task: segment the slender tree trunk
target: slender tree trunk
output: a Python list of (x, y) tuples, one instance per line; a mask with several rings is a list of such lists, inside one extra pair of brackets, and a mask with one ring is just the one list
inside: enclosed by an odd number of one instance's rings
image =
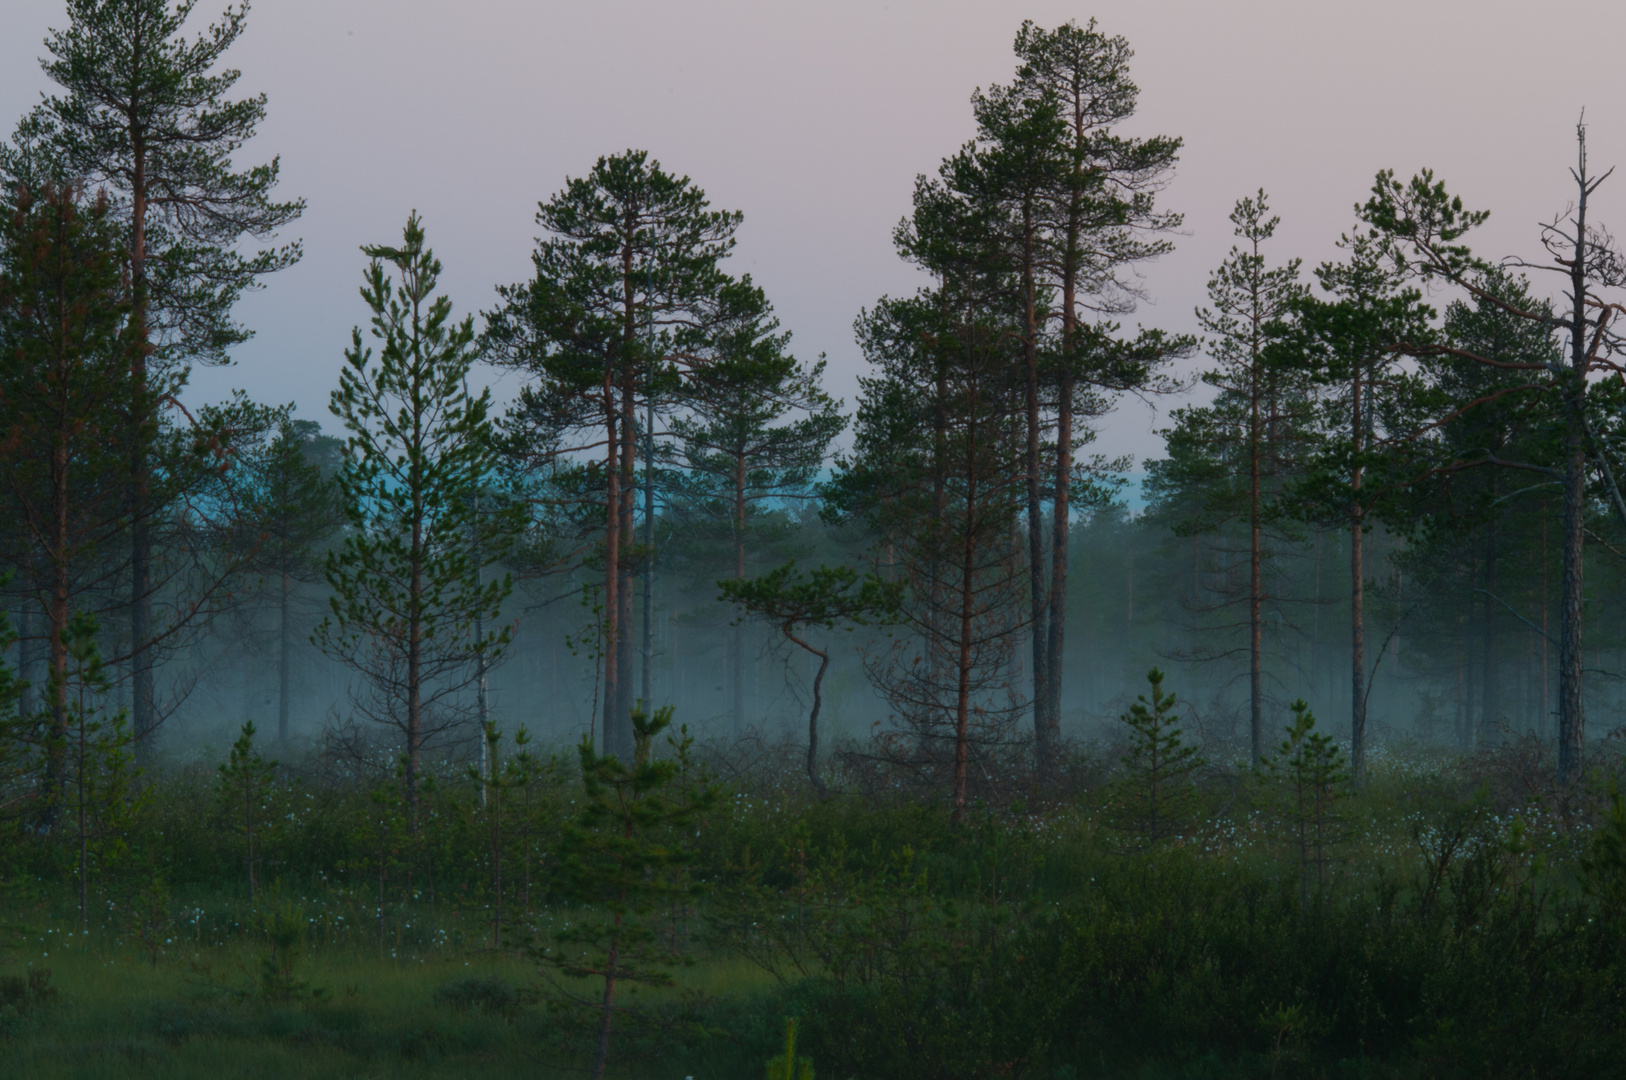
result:
[[(1469, 618), (1464, 634), (1462, 678), (1466, 694), (1463, 718), (1462, 748), (1465, 752), (1477, 748), (1477, 723), (1479, 715), (1478, 689), (1480, 685), (1473, 672), (1475, 657), (1472, 629), (1477, 600), (1469, 599)], [(1470, 580), (1478, 582), (1478, 567), (1476, 562)]]
[(1541, 525), (1541, 618), (1542, 635), (1540, 645), (1541, 681), (1541, 699), (1540, 730), (1542, 737), (1546, 738), (1552, 726), (1550, 695), (1551, 658), (1549, 654), (1550, 632), (1549, 618), (1550, 586), (1548, 577), (1549, 569), (1547, 500), (1543, 496), (1540, 509)]
[[(1481, 624), (1482, 636), (1482, 701), (1479, 725), (1479, 740), (1482, 745), (1489, 745), (1498, 716), (1497, 711), (1501, 701), (1498, 686), (1498, 665), (1497, 638), (1498, 604), (1487, 595)], [(1494, 523), (1487, 527), (1486, 539), (1484, 587), (1489, 594), (1496, 595), (1498, 586), (1497, 573), (1497, 541)], [(1493, 497), (1495, 489), (1493, 480)]]
[(279, 617), (278, 726), (278, 743), (286, 749), (290, 740), (290, 701), (292, 637), (290, 608), (291, 592), (291, 574), (285, 566), (280, 576)]
[[(929, 623), (930, 640), (941, 641), (944, 602), (941, 557), (947, 500), (947, 433), (946, 428), (947, 374), (944, 360), (936, 361), (935, 396), (932, 414), (933, 434), (931, 528), (931, 543), (928, 569)], [(934, 648), (930, 653), (932, 686), (941, 685), (940, 652)], [(889, 544), (889, 562), (892, 553)]]
[(78, 718), (76, 779), (79, 873), (79, 898), (81, 929), (82, 933), (88, 933), (88, 846), (89, 830), (88, 809), (86, 803), (86, 768), (88, 761), (88, 748), (86, 744), (86, 718), (81, 708)]
[(30, 560), (27, 580), (19, 598), (18, 617), (18, 676), (27, 683), (17, 699), (20, 716), (31, 717), (35, 710), (35, 669), (37, 665), (38, 643), (36, 639), (37, 629), (35, 611), (37, 603), (34, 574), (35, 568)]
[(618, 973), (619, 933), (623, 917), (618, 911), (613, 918), (612, 942), (608, 952), (603, 993), (601, 999), (601, 1014), (595, 1050), (590, 1071), (590, 1080), (602, 1080), (605, 1071), (612, 1026), (615, 993)]
[(1586, 472), (1582, 422), (1584, 402), (1581, 391), (1572, 389), (1564, 493), (1563, 561), (1559, 613), (1560, 631), (1559, 656), (1559, 776), (1562, 783), (1570, 783), (1580, 778), (1583, 763), (1584, 719), (1582, 629), (1584, 514)]
[[(744, 627), (737, 622), (730, 629), (731, 706), (735, 738), (743, 737), (745, 730)], [(735, 457), (732, 531), (734, 535), (734, 575), (737, 581), (745, 578), (745, 536), (747, 508), (745, 494), (745, 459), (743, 453)]]
[[(1358, 462), (1351, 475), (1352, 498), (1349, 511), (1351, 552), (1351, 626), (1352, 704), (1351, 743), (1352, 772), (1357, 783), (1364, 779), (1365, 757), (1364, 739), (1366, 722), (1366, 680), (1364, 650), (1364, 572), (1363, 549), (1364, 511), (1361, 501), (1363, 470)], [(1358, 459), (1364, 448), (1365, 426), (1362, 369), (1357, 363), (1353, 384), (1352, 409), (1353, 444)]]
[(150, 760), (155, 726), (150, 629), (151, 596), (150, 463), (147, 454), (149, 431), (148, 371), (147, 362), (150, 349), (148, 318), (149, 291), (145, 265), (147, 199), (146, 182), (147, 153), (143, 137), (136, 131), (133, 140), (131, 275), (133, 295), (131, 373), (132, 377), (129, 494), (131, 558), (130, 605), (131, 639), (132, 722), (138, 761), (144, 765)]
[(50, 589), (47, 615), (48, 649), (49, 738), (46, 749), (42, 823), (53, 829), (57, 822), (66, 779), (68, 726), (68, 663), (67, 632), (69, 616), (69, 498), (68, 479), (69, 455), (67, 434), (60, 426), (53, 450), (52, 479), (52, 549), (50, 553)]
[(604, 625), (602, 652), (604, 675), (601, 729), (606, 754), (622, 755), (619, 692), (618, 651), (621, 573), (620, 561), (621, 539), (619, 444), (619, 420), (615, 405), (611, 372), (607, 368), (603, 384), (607, 451), (606, 474), (606, 511)]
[(1265, 755), (1265, 739), (1263, 709), (1262, 652), (1262, 602), (1263, 596), (1261, 538), (1261, 448), (1259, 404), (1258, 367), (1256, 354), (1250, 372), (1249, 488), (1249, 523), (1250, 537), (1249, 560), (1250, 734), (1253, 764), (1257, 765)]
[(967, 788), (969, 704), (972, 660), (971, 653), (975, 598), (975, 525), (972, 519), (976, 511), (974, 482), (967, 491), (965, 540), (962, 553), (963, 564), (961, 575), (957, 659), (957, 682), (952, 823), (957, 826), (964, 821), (967, 804)]
[(253, 792), (251, 783), (244, 783), (245, 834), (247, 857), (247, 872), (249, 888), (249, 901), (253, 903), (257, 890), (257, 884), (255, 872), (255, 862), (253, 816)]
[(1053, 755), (1054, 718), (1049, 713), (1049, 637), (1050, 595), (1046, 585), (1040, 455), (1041, 427), (1038, 358), (1038, 337), (1033, 208), (1031, 199), (1023, 203), (1023, 229), (1022, 284), (1024, 308), (1023, 354), (1024, 358), (1026, 429), (1025, 460), (1031, 616), (1030, 634), (1034, 688), (1033, 715), (1036, 753), (1041, 769), (1049, 769)]
[(812, 685), (813, 701), (809, 716), (808, 739), (808, 749), (806, 759), (807, 774), (820, 799), (827, 797), (828, 790), (818, 771), (817, 765), (819, 741), (818, 723), (822, 704), (821, 685), (829, 664), (828, 651), (814, 648), (810, 643), (795, 635), (790, 629), (785, 628), (785, 636), (791, 641), (818, 658), (820, 663)]
[[(1071, 370), (1063, 371), (1060, 381), (1057, 420), (1057, 450), (1053, 508), (1046, 680), (1046, 715), (1053, 737), (1059, 738), (1060, 707), (1066, 622), (1066, 602), (1069, 564), (1070, 492), (1072, 478), (1073, 412), (1074, 380)], [(1045, 763), (1053, 767), (1054, 760)]]
[(1322, 604), (1321, 585), (1322, 553), (1324, 538), (1324, 533), (1318, 528), (1315, 535), (1313, 580), (1314, 598), (1312, 609), (1312, 622), (1310, 668), (1310, 685), (1314, 693), (1319, 694), (1321, 666), (1320, 661), (1320, 652), (1319, 617)]
[[(618, 596), (617, 676), (620, 711), (616, 721), (622, 744), (631, 752), (630, 710), (633, 703), (634, 601), (633, 576), (636, 568), (632, 561), (624, 559), (619, 562), (621, 578)], [(621, 389), (621, 430), (625, 433), (621, 445), (620, 536), (629, 543), (635, 542), (636, 478), (637, 455), (635, 381), (630, 368)]]
[(644, 531), (641, 696), (647, 707), (652, 707), (653, 604), (655, 499), (653, 460), (654, 443), (653, 428), (653, 400), (646, 403), (646, 426), (644, 448)]
[(415, 506), (412, 527), (412, 543), (406, 684), (407, 699), (406, 762), (406, 776), (407, 828), (410, 833), (416, 833), (418, 822), (419, 790), (418, 780), (421, 765), (422, 705), (421, 693), (423, 624), (422, 609), (425, 602), (423, 575), (423, 525), (421, 509)]

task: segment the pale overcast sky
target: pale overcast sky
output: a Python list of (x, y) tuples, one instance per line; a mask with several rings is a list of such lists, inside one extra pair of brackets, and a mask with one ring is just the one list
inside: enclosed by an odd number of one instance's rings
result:
[[(1096, 4), (954, 0), (772, 2), (459, 0), (259, 0), (229, 61), (243, 72), (241, 91), (269, 93), (269, 119), (243, 161), (282, 155), (282, 197), (305, 196), (310, 208), (289, 234), (304, 238), (306, 259), (243, 303), (239, 315), (258, 333), (230, 368), (196, 373), (193, 396), (217, 399), (233, 386), (332, 426), (326, 405), (352, 325), (362, 321), (360, 244), (395, 240), (409, 210), (420, 209), (459, 312), (491, 306), (493, 286), (526, 276), (537, 205), (602, 155), (637, 146), (703, 186), (716, 206), (745, 212), (734, 270), (749, 270), (774, 302), (801, 355), (829, 354), (833, 391), (852, 402), (862, 362), (850, 333), (855, 312), (884, 293), (909, 293), (917, 281), (891, 250), (890, 229), (908, 209), (912, 183), (971, 135), (970, 92), (1013, 76), (1012, 38), (1024, 17), (1048, 27), (1073, 19), (1130, 39), (1142, 106), (1127, 133), (1180, 135), (1186, 148), (1164, 205), (1187, 215), (1177, 253), (1145, 269), (1150, 302), (1129, 322), (1189, 331), (1209, 274), (1232, 242), (1227, 215), (1237, 197), (1264, 186), (1282, 220), (1276, 256), (1325, 260), (1378, 169), (1432, 167), (1471, 203), (1494, 212), (1479, 242), (1486, 254), (1533, 253), (1537, 224), (1566, 206), (1576, 116), (1586, 106), (1594, 166), (1626, 161), (1626, 68), (1619, 62), (1626, 3), (1576, 0), (1559, 7), (1509, 0), (1207, 0), (1105, 0)], [(7, 130), (48, 85), (36, 63), (48, 28), (66, 24), (62, 0), (5, 0), (0, 32), (0, 130)], [(1154, 414), (1130, 402), (1105, 426), (1099, 449), (1155, 456)], [(1626, 231), (1626, 172), (1596, 196), (1597, 218)]]

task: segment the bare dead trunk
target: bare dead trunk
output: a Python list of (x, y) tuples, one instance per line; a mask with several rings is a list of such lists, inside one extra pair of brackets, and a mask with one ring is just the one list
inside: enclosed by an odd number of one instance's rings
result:
[[(1560, 783), (1568, 784), (1581, 778), (1585, 733), (1582, 633), (1586, 462), (1585, 438), (1588, 355), (1588, 238), (1586, 222), (1589, 196), (1583, 128), (1580, 151), (1573, 259), (1569, 260), (1571, 310), (1570, 315), (1570, 369), (1564, 391), (1566, 428), (1561, 589), (1559, 607), (1559, 690), (1558, 759)], [(1608, 310), (1599, 315), (1598, 333), (1601, 337)]]
[(1583, 763), (1584, 725), (1582, 628), (1585, 461), (1581, 416), (1584, 407), (1580, 392), (1572, 390), (1564, 494), (1563, 562), (1559, 611), (1560, 630), (1559, 653), (1559, 776), (1562, 783), (1570, 783), (1580, 778)]

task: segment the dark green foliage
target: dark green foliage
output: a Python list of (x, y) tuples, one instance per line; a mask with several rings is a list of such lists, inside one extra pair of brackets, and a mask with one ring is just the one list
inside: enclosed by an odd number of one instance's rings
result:
[(56, 1003), (59, 996), (58, 990), (51, 985), (51, 970), (44, 968), (30, 968), (24, 975), (0, 975), (0, 1040), (4, 1040), (18, 1032), (25, 1021), (43, 1009)]
[(1162, 693), (1164, 674), (1154, 667), (1147, 675), (1151, 696), (1141, 695), (1119, 719), (1129, 728), (1130, 747), (1123, 758), (1125, 773), (1119, 790), (1114, 825), (1137, 833), (1149, 845), (1180, 835), (1193, 821), (1200, 806), (1194, 776), (1205, 763), (1198, 748), (1184, 743), (1178, 717), (1169, 711), (1175, 706), (1175, 695)]
[(119, 866), (129, 854), (131, 838), (144, 804), (151, 796), (150, 789), (141, 787), (131, 748), (133, 742), (123, 709), (109, 714), (105, 703), (111, 686), (96, 640), (99, 628), (95, 618), (78, 614), (63, 633), (66, 659), (60, 694), (52, 697), (65, 703), (64, 720), (59, 731), (47, 728), (45, 751), (48, 760), (60, 760), (65, 764), (59, 813), (47, 818), (72, 833), (76, 842), (79, 913), (82, 928), (88, 926), (91, 879)]
[(432, 997), (433, 1003), (461, 1012), (477, 1011), (511, 1020), (515, 1019), (525, 1008), (536, 1001), (535, 991), (527, 987), (516, 987), (500, 976), (479, 976), (445, 982), (435, 988)]
[(796, 1024), (795, 1019), (787, 1019), (785, 1025), (785, 1045), (782, 1053), (769, 1061), (767, 1067), (767, 1080), (814, 1080), (814, 1071), (813, 1062), (805, 1057), (799, 1057), (797, 1053)]
[(327, 989), (298, 978), (295, 972), (306, 937), (308, 920), (303, 908), (274, 892), (267, 904), (256, 918), (257, 928), (270, 950), (259, 958), (259, 992), (267, 1001), (280, 1002), (302, 999), (321, 1000), (328, 995)]
[(818, 723), (822, 702), (821, 685), (830, 661), (829, 648), (812, 644), (807, 629), (833, 630), (840, 623), (850, 630), (856, 625), (895, 622), (902, 602), (903, 582), (888, 582), (871, 572), (860, 584), (857, 571), (851, 568), (820, 566), (805, 576), (790, 562), (755, 579), (719, 579), (720, 599), (736, 605), (745, 612), (775, 624), (786, 639), (819, 659), (819, 666), (812, 683), (812, 703), (809, 715), (806, 769), (810, 781), (822, 797), (828, 790), (818, 771), (819, 734)]
[[(1299, 259), (1270, 267), (1262, 251), (1280, 220), (1269, 213), (1265, 191), (1238, 201), (1229, 218), (1240, 241), (1208, 280), (1211, 307), (1196, 312), (1214, 365), (1201, 373), (1201, 380), (1217, 392), (1210, 404), (1174, 410), (1175, 427), (1165, 432), (1168, 458), (1151, 464), (1147, 489), (1157, 513), (1180, 535), (1218, 533), (1235, 569), (1225, 577), (1236, 582), (1210, 605), (1194, 604), (1193, 618), (1215, 617), (1235, 623), (1222, 612), (1240, 602), (1246, 603), (1250, 682), (1250, 745), (1253, 756), (1263, 755), (1266, 663), (1266, 614), (1281, 613), (1280, 580), (1272, 565), (1296, 535), (1283, 527), (1282, 498), (1311, 442), (1314, 405), (1307, 374), (1273, 355), (1278, 338), (1306, 291), (1299, 279)], [(1216, 652), (1224, 657), (1237, 643), (1227, 639)]]
[[(427, 246), (422, 225), (414, 212), (404, 228), (402, 246), (365, 246), (370, 261), (362, 294), (372, 313), (372, 335), (381, 344), (376, 358), (356, 328), (331, 408), (349, 433), (338, 481), (353, 526), (326, 564), (332, 611), (314, 635), (323, 648), (359, 672), (367, 688), (353, 703), (358, 715), (399, 731), (409, 829), (417, 827), (422, 754), (460, 720), (454, 704), (459, 691), (477, 679), (480, 659), (489, 664), (508, 644), (512, 628), (485, 630), (481, 619), (494, 620), (513, 583), (507, 573), (486, 582), (481, 570), (500, 559), (518, 526), (513, 512), (480, 512), (477, 498), (497, 468), (488, 389), (471, 396), (466, 379), (474, 360), (472, 320), (451, 323), (451, 300), (436, 292), (441, 265)], [(385, 269), (401, 275), (394, 283)]]
[(1611, 781), (1607, 794), (1608, 811), (1592, 842), (1591, 849), (1579, 859), (1579, 864), (1584, 888), (1599, 904), (1605, 919), (1616, 929), (1626, 931), (1626, 806), (1616, 781)]
[[(245, 253), (238, 245), (245, 238), (262, 241), (302, 214), (304, 201), (276, 202), (270, 197), (279, 175), (279, 160), (247, 168), (234, 167), (234, 157), (266, 117), (266, 97), (228, 98), (241, 73), (219, 64), (246, 27), (247, 4), (225, 11), (221, 21), (190, 40), (184, 28), (196, 5), (190, 0), (68, 0), (66, 27), (47, 36), (44, 71), (65, 93), (42, 102), (22, 123), (5, 162), (9, 174), (27, 168), (26, 152), (45, 154), (68, 176), (83, 177), (122, 196), (119, 213), (141, 218), (146, 246), (132, 266), (160, 360), (224, 362), (227, 350), (250, 336), (229, 317), (236, 300), (262, 277), (298, 261), (299, 245)], [(137, 148), (147, 155), (138, 165)]]
[(222, 816), (228, 828), (242, 838), (250, 901), (255, 897), (257, 890), (256, 868), (258, 861), (256, 845), (266, 827), (271, 808), (267, 804), (274, 782), (277, 762), (265, 760), (254, 746), (255, 727), (252, 722), (245, 722), (230, 750), (228, 761), (219, 766), (218, 795)]
[[(171, 469), (165, 460), (169, 406), (184, 386), (191, 362), (228, 363), (228, 351), (251, 335), (231, 317), (236, 301), (267, 275), (294, 264), (301, 254), (297, 243), (277, 249), (244, 250), (300, 216), (304, 203), (272, 201), (279, 161), (242, 168), (238, 156), (265, 116), (265, 97), (228, 98), (241, 73), (219, 65), (244, 28), (247, 4), (225, 11), (220, 22), (189, 38), (186, 31), (195, 0), (69, 0), (66, 27), (49, 33), (42, 69), (64, 94), (45, 99), (19, 124), (13, 146), (0, 148), (0, 172), (9, 182), (84, 181), (113, 195), (129, 321), (124, 359), (129, 375), (118, 407), (122, 468), (107, 479), (123, 481), (131, 649), (132, 719), (137, 751), (149, 755), (159, 720), (154, 671), (159, 653), (179, 629), (201, 622), (221, 584), (216, 574), (204, 574), (184, 602), (165, 605), (159, 591), (177, 578), (162, 562), (176, 538), (158, 535), (188, 513), (175, 510), (183, 495), (196, 495), (215, 478), (208, 468)], [(154, 621), (155, 608), (174, 625)], [(59, 634), (66, 620), (56, 619), (52, 631)]]
[(690, 962), (671, 939), (659, 933), (652, 917), (662, 902), (698, 894), (700, 885), (682, 872), (694, 857), (675, 833), (702, 815), (717, 801), (717, 790), (694, 779), (689, 737), (670, 741), (676, 754), (662, 761), (653, 756), (655, 738), (670, 727), (670, 706), (650, 714), (640, 706), (630, 714), (635, 743), (631, 762), (598, 753), (588, 738), (579, 747), (583, 803), (574, 820), (565, 824), (560, 843), (560, 891), (579, 908), (573, 921), (555, 932), (552, 948), (533, 947), (532, 954), (541, 963), (570, 978), (596, 980), (602, 995), (596, 1001), (579, 997), (555, 984), (565, 999), (596, 1013), (597, 1040), (592, 1069), (595, 1079), (604, 1074), (613, 1018), (638, 1012), (615, 998), (619, 985), (671, 986), (670, 966)]
[[(603, 665), (602, 726), (606, 751), (630, 756), (634, 738), (624, 719), (631, 710), (633, 532), (639, 423), (687, 388), (700, 370), (721, 361), (717, 391), (726, 397), (730, 384), (762, 376), (789, 381), (794, 394), (805, 377), (786, 356), (765, 295), (749, 279), (733, 280), (721, 268), (734, 245), (742, 214), (712, 209), (704, 192), (689, 178), (668, 173), (643, 150), (601, 157), (587, 176), (575, 178), (538, 209), (537, 222), (545, 231), (532, 256), (534, 279), (498, 289), (501, 306), (487, 313), (482, 345), (488, 357), (529, 377), (507, 422), (509, 459), (526, 487), (540, 498), (564, 498), (581, 506), (573, 523), (602, 555), (601, 637)], [(825, 403), (808, 398), (803, 404), (824, 413)], [(566, 464), (575, 451), (588, 463)]]
[(1286, 729), (1287, 736), (1271, 757), (1262, 760), (1264, 774), (1274, 790), (1274, 811), (1282, 817), (1295, 841), (1306, 900), (1312, 881), (1318, 891), (1326, 886), (1329, 864), (1344, 837), (1345, 823), (1339, 809), (1349, 778), (1341, 750), (1331, 737), (1315, 731), (1315, 718), (1302, 698), (1291, 705), (1293, 720)]

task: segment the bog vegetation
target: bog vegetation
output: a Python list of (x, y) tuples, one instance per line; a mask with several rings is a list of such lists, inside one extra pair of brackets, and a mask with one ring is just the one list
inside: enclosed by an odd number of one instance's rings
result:
[[(183, 408), (186, 377), (247, 339), (235, 301), (301, 256), (278, 238), (305, 206), (277, 198), (278, 161), (244, 164), (268, 102), (239, 94), (225, 55), (247, 26), (244, 6), (192, 37), (189, 1), (71, 0), (42, 62), (53, 89), (0, 146), (0, 485), (5, 611), (0, 687), (0, 1058), (10, 1076), (520, 1076), (907, 1078), (1609, 1076), (1626, 1063), (1626, 808), (1618, 711), (1622, 625), (1622, 258), (1591, 208), (1608, 175), (1587, 163), (1585, 127), (1538, 266), (1473, 249), (1483, 218), (1434, 177), (1378, 174), (1331, 262), (1310, 270), (1277, 250), (1265, 191), (1235, 202), (1235, 247), (1211, 277), (1200, 338), (1125, 325), (1183, 220), (1163, 203), (1181, 140), (1134, 134), (1130, 46), (1094, 25), (1020, 26), (1012, 78), (971, 95), (976, 137), (919, 180), (896, 246), (924, 284), (857, 313), (866, 371), (853, 409), (824, 390), (825, 364), (797, 358), (764, 290), (727, 261), (744, 219), (639, 150), (604, 156), (539, 201), (530, 278), (497, 288), (488, 310), (457, 314), (418, 213), (357, 257), (367, 324), (335, 345), (330, 428), (249, 398)], [(1164, 457), (1142, 464), (1091, 448), (1094, 424), (1124, 395), (1176, 395), (1207, 388), (1171, 410)], [(496, 368), (522, 388), (507, 406), (478, 386)]]

